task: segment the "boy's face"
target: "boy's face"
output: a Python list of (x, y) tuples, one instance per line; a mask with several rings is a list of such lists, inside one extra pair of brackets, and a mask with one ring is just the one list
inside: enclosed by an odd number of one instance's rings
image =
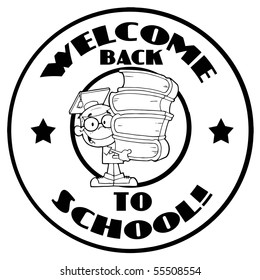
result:
[(75, 126), (75, 134), (78, 136), (82, 136), (85, 142), (90, 145), (96, 147), (102, 147), (107, 146), (113, 143), (114, 139), (112, 136), (111, 123), (112, 117), (111, 112), (109, 107), (105, 105), (98, 104), (91, 107), (85, 110), (80, 117), (81, 119), (81, 126)]

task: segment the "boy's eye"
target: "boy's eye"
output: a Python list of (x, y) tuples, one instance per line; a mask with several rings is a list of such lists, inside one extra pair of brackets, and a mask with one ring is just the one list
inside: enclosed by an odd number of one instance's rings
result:
[(104, 115), (106, 116), (102, 117), (102, 125), (107, 128), (110, 128), (111, 127), (111, 123), (112, 117), (111, 115)]
[(93, 131), (96, 130), (99, 124), (98, 120), (94, 118), (89, 118), (85, 120), (84, 124), (85, 128), (89, 131)]

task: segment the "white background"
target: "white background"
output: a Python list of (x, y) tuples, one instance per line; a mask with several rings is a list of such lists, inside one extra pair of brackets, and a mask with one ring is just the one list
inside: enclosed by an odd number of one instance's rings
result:
[[(0, 6), (1, 36), (0, 50), (1, 56), (0, 73), (1, 103), (0, 117), (1, 163), (1, 194), (0, 211), (1, 219), (0, 242), (1, 266), (0, 275), (1, 279), (58, 279), (87, 278), (87, 276), (60, 276), (58, 271), (66, 266), (73, 268), (79, 267), (92, 268), (106, 267), (111, 269), (116, 265), (122, 268), (140, 268), (153, 270), (153, 266), (200, 266), (202, 273), (199, 277), (185, 276), (174, 278), (181, 279), (199, 279), (203, 280), (228, 279), (258, 279), (259, 252), (260, 248), (259, 198), (260, 194), (259, 187), (259, 138), (258, 129), (260, 117), (258, 107), (260, 103), (259, 92), (259, 25), (260, 27), (258, 1), (165, 1), (100, 1), (62, 1), (58, 0), (34, 1), (26, 0), (22, 1), (7, 1)], [(210, 35), (230, 56), (243, 78), (250, 96), (255, 120), (255, 135), (253, 153), (248, 171), (241, 187), (229, 206), (212, 224), (198, 234), (182, 243), (166, 249), (154, 252), (137, 254), (122, 254), (103, 251), (86, 246), (63, 234), (47, 222), (36, 210), (26, 197), (15, 176), (9, 157), (6, 132), (8, 109), (14, 87), (24, 67), (33, 54), (44, 41), (61, 28), (76, 19), (96, 11), (124, 6), (147, 7), (171, 13), (192, 23)], [(157, 279), (149, 273), (144, 276), (125, 276), (118, 279)], [(88, 276), (89, 279), (105, 279), (114, 277)], [(158, 279), (170, 279), (174, 276), (157, 276)]]

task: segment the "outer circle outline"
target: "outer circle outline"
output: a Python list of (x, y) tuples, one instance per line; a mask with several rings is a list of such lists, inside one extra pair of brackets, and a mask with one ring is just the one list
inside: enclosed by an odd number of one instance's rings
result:
[[(245, 85), (241, 76), (233, 62), (223, 49), (208, 35), (197, 27), (187, 21), (168, 13), (146, 8), (127, 7), (129, 8), (117, 8), (105, 10), (90, 14), (70, 23), (58, 31), (42, 44), (41, 46), (34, 54), (26, 65), (21, 74), (16, 85), (11, 99), (8, 117), (7, 131), (9, 151), (11, 160), (15, 173), (20, 184), (27, 197), (42, 216), (55, 227), (68, 236), (84, 244), (100, 249), (113, 252), (130, 253), (135, 253), (153, 251), (175, 245), (193, 236), (205, 228), (217, 218), (221, 214), (231, 201), (240, 187), (247, 170), (252, 152), (253, 144), (254, 127), (253, 124), (253, 115), (250, 100)], [(163, 244), (151, 247), (143, 248), (129, 249), (113, 248), (89, 242), (71, 234), (57, 224), (46, 215), (36, 203), (31, 196), (25, 186), (19, 173), (15, 160), (13, 151), (11, 134), (12, 128), (12, 117), (15, 101), (19, 88), (26, 73), (35, 59), (46, 46), (59, 35), (71, 27), (83, 21), (99, 16), (107, 14), (117, 13), (120, 12), (132, 12), (147, 13), (164, 17), (171, 19), (185, 25), (193, 30), (209, 41), (212, 46), (215, 47), (224, 58), (229, 65), (236, 77), (242, 91), (244, 98), (248, 116), (248, 144), (244, 163), (240, 174), (232, 191), (226, 200), (213, 216), (210, 217), (207, 221), (191, 232), (173, 241)]]

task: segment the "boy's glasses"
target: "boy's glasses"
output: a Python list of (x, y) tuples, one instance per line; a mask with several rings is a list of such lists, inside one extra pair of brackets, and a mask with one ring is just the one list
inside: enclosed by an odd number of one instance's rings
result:
[(111, 127), (111, 123), (112, 117), (111, 115), (104, 115), (101, 120), (101, 123), (98, 119), (91, 117), (87, 118), (84, 122), (84, 126), (87, 131), (95, 131), (99, 126), (100, 123), (105, 128), (109, 128)]

